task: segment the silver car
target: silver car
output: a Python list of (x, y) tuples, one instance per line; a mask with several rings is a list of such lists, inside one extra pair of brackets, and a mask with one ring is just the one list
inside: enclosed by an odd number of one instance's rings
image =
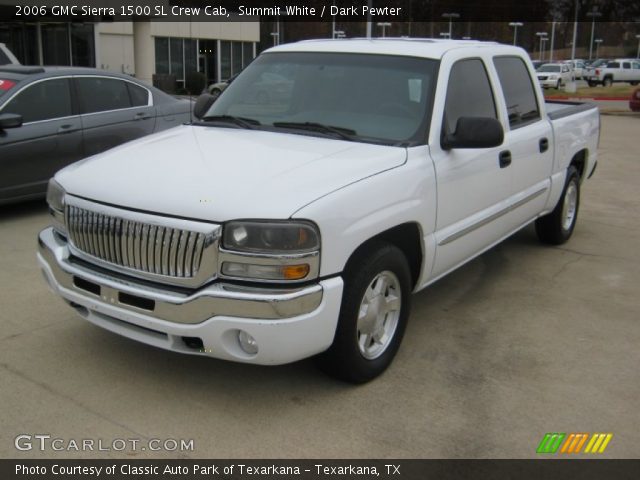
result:
[(190, 100), (178, 99), (128, 76), (88, 68), (24, 66), (7, 65), (0, 67), (0, 204), (9, 203), (44, 196), (48, 181), (57, 170), (73, 162), (143, 136), (190, 121)]

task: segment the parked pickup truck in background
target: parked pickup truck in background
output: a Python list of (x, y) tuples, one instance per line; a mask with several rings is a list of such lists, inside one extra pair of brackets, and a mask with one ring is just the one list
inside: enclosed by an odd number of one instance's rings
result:
[[(265, 365), (281, 364), (316, 355), (323, 370), (351, 382), (364, 382), (382, 373), (395, 357), (407, 324), (412, 295), (532, 222), (542, 243), (559, 244), (569, 240), (577, 221), (581, 187), (596, 167), (599, 126), (598, 110), (590, 104), (546, 103), (524, 49), (492, 43), (410, 39), (354, 40), (310, 41), (278, 46), (264, 52), (234, 80), (213, 104), (206, 93), (195, 104), (199, 121), (150, 136), (66, 167), (50, 183), (48, 197), (53, 225), (40, 233), (38, 259), (50, 287), (89, 322), (130, 338), (173, 351)], [(286, 93), (258, 101), (247, 92), (276, 73), (292, 83)]]
[(600, 84), (606, 87), (610, 86), (614, 83), (627, 82), (634, 86), (640, 83), (640, 60), (632, 59), (617, 59), (597, 67), (589, 72), (589, 76), (587, 79), (588, 85), (592, 87)]

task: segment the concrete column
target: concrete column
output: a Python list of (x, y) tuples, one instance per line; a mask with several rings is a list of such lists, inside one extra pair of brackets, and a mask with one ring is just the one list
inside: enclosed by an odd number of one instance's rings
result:
[(152, 83), (152, 76), (155, 71), (155, 48), (154, 39), (151, 35), (151, 22), (148, 21), (144, 22), (134, 22), (133, 27), (133, 34), (135, 75), (138, 79), (151, 85)]

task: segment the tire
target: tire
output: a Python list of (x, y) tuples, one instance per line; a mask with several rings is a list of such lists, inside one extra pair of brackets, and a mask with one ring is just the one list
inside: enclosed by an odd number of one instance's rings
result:
[(594, 81), (588, 81), (589, 88), (590, 87), (596, 87), (598, 84), (598, 82)]
[(603, 83), (602, 81), (604, 87), (608, 87), (612, 86), (613, 82), (613, 80), (611, 77), (607, 77), (603, 79)]
[(559, 80), (558, 80), (555, 88), (558, 90), (560, 89), (561, 85), (561, 81)]
[(639, 82), (637, 81), (633, 81), (629, 83), (631, 84), (630, 85), (634, 86), (638, 85)]
[(570, 166), (567, 171), (567, 176), (562, 194), (558, 203), (552, 212), (536, 220), (535, 227), (538, 238), (543, 243), (554, 245), (559, 245), (565, 243), (571, 236), (574, 230), (578, 215), (580, 200), (580, 177), (577, 170), (574, 166)]
[(412, 287), (410, 270), (405, 256), (399, 248), (385, 242), (373, 241), (352, 256), (345, 270), (344, 277), (345, 283), (340, 314), (333, 344), (328, 350), (317, 357), (319, 367), (329, 375), (351, 383), (364, 383), (382, 374), (391, 363), (396, 354), (405, 331), (410, 309), (410, 299)]

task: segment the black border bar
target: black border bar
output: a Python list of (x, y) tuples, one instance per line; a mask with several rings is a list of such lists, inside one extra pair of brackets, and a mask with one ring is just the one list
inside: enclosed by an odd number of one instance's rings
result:
[(246, 480), (269, 479), (294, 480), (371, 479), (386, 480), (478, 480), (483, 479), (500, 480), (504, 479), (533, 480), (561, 479), (566, 480), (636, 480), (640, 471), (640, 460), (562, 458), (554, 457), (529, 460), (339, 460), (322, 459), (284, 460), (221, 460), (201, 459), (179, 460), (108, 460), (68, 459), (58, 460), (8, 459), (0, 460), (0, 479), (88, 479), (92, 478), (109, 479), (229, 479)]

